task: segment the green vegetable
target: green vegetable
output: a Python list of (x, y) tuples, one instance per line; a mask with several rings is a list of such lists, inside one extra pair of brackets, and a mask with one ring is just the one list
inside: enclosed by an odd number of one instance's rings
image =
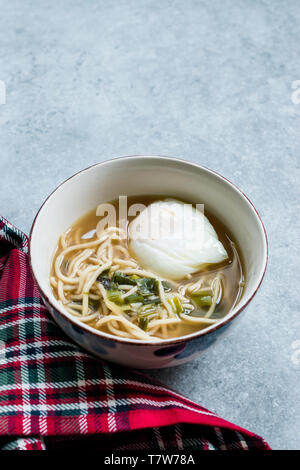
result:
[(127, 296), (125, 299), (126, 303), (137, 303), (141, 302), (144, 303), (144, 299), (145, 300), (143, 296), (137, 292), (136, 292), (132, 294)]
[[(136, 275), (128, 275), (117, 270), (113, 275), (111, 280), (108, 276), (99, 276), (98, 281), (102, 283), (107, 290), (108, 299), (119, 305), (135, 303), (142, 303), (153, 307), (161, 303), (160, 297), (157, 295), (159, 291), (157, 278), (143, 278)], [(125, 297), (125, 299), (122, 298), (122, 293), (117, 287), (124, 284), (138, 286), (138, 290), (134, 293)], [(174, 311), (179, 312), (183, 311), (179, 300), (174, 306)], [(172, 289), (166, 281), (162, 281), (163, 288), (167, 292)]]
[[(128, 285), (137, 285), (139, 288), (139, 293), (145, 297), (155, 294), (158, 294), (159, 289), (158, 288), (158, 283), (157, 279), (153, 278), (143, 278), (136, 275), (132, 275), (130, 276), (119, 271), (114, 273), (112, 278), (112, 282), (119, 285), (125, 284)], [(171, 290), (171, 286), (165, 281), (162, 281), (162, 284), (165, 291), (168, 292)]]
[(139, 316), (150, 316), (154, 314), (155, 316), (157, 313), (157, 308), (155, 305), (151, 304), (149, 305), (143, 305), (139, 310)]
[(210, 296), (212, 295), (212, 291), (211, 288), (203, 288), (199, 290), (193, 293), (192, 292), (192, 296)]
[[(164, 281), (161, 281), (162, 286), (165, 292), (169, 292), (173, 289), (172, 288), (168, 282), (163, 280)], [(154, 279), (154, 290), (155, 294), (159, 294), (159, 283), (157, 279)]]
[(185, 310), (184, 309), (178, 297), (174, 297), (173, 299), (176, 309), (176, 313), (179, 314), (177, 313), (181, 313)]
[(107, 296), (110, 301), (116, 303), (114, 304), (120, 305), (124, 304), (124, 299), (122, 298), (122, 294), (120, 290), (108, 290), (107, 292)]
[(107, 276), (110, 270), (110, 268), (105, 269), (103, 272), (102, 270), (101, 276)]
[(147, 304), (151, 304), (156, 305), (161, 303), (161, 301), (159, 297), (158, 296), (154, 296), (152, 297), (151, 295), (151, 298), (144, 298), (144, 302), (142, 303)]
[(154, 278), (140, 278), (136, 280), (136, 283), (139, 287), (139, 292), (144, 296), (149, 296), (155, 293), (156, 281)]
[(149, 320), (149, 319), (145, 317), (141, 317), (140, 316), (138, 325), (142, 330), (146, 331), (148, 326)]
[(168, 299), (168, 302), (171, 306), (173, 310), (176, 314), (183, 313), (184, 311), (184, 309), (178, 297), (173, 297), (172, 299)]
[(108, 290), (115, 289), (117, 288), (117, 284), (111, 281), (111, 279), (107, 276), (102, 276), (102, 274), (97, 277), (97, 282), (100, 282), (104, 287), (104, 288)]
[(137, 283), (136, 280), (129, 276), (121, 272), (117, 271), (118, 272), (115, 272), (112, 278), (112, 281), (120, 285), (124, 284), (129, 285), (134, 285), (134, 287)]
[(132, 309), (130, 305), (131, 304), (124, 304), (120, 306), (121, 310), (125, 311), (123, 312), (130, 311)]
[(212, 302), (212, 296), (210, 295), (195, 295), (193, 296), (192, 297), (193, 301), (200, 307), (207, 307), (211, 306)]

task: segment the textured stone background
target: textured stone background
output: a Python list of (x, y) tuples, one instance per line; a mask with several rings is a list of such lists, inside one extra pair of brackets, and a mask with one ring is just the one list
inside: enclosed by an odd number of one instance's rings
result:
[(133, 154), (159, 154), (183, 157), (215, 169), (236, 183), (252, 200), (260, 212), (265, 223), (270, 243), (270, 261), (263, 286), (243, 317), (227, 336), (192, 363), (169, 370), (154, 371), (153, 375), (222, 416), (264, 436), (273, 448), (300, 448), (299, 423), (299, 386), (300, 356), (293, 348), (300, 339), (299, 318), (299, 182), (300, 104), (292, 102), (292, 82), (300, 78), (300, 5), (298, 0), (217, 0), (213, 1), (175, 0), (68, 0), (60, 1), (0, 0), (0, 79), (5, 81), (7, 88), (6, 104), (0, 107), (0, 213), (28, 234), (35, 213), (46, 196), (63, 180), (81, 168), (114, 156)]

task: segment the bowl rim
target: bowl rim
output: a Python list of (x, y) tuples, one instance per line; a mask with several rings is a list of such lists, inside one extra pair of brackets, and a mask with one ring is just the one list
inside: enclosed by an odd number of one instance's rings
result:
[[(219, 173), (207, 167), (185, 159), (161, 155), (130, 155), (126, 156), (114, 157), (91, 165), (73, 174), (58, 185), (46, 198), (35, 215), (31, 228), (29, 236), (29, 261), (30, 267), (34, 280), (46, 303), (68, 321), (95, 336), (127, 345), (150, 347), (157, 346), (167, 346), (190, 341), (209, 334), (228, 324), (244, 310), (253, 299), (261, 285), (267, 268), (269, 252), (268, 241), (266, 230), (260, 215), (254, 205), (244, 192), (228, 179)], [(235, 190), (251, 207), (262, 229), (264, 235), (265, 249), (265, 255), (263, 268), (261, 276), (255, 286), (251, 295), (246, 302), (243, 303), (241, 298), (241, 304), (239, 308), (235, 308), (216, 323), (201, 330), (191, 333), (187, 335), (169, 339), (163, 339), (156, 341), (150, 341), (135, 339), (118, 337), (111, 334), (100, 331), (78, 320), (62, 308), (54, 305), (49, 297), (44, 291), (40, 285), (34, 271), (32, 260), (32, 236), (40, 213), (50, 198), (66, 183), (80, 174), (95, 167), (103, 166), (113, 161), (117, 161), (129, 159), (146, 159), (157, 158), (170, 161), (180, 162), (212, 174), (225, 182)]]

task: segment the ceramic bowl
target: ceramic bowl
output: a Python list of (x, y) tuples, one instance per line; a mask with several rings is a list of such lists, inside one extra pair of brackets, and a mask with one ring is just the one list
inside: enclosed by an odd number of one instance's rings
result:
[[(190, 162), (168, 157), (154, 156), (130, 156), (105, 161), (83, 170), (71, 177), (59, 186), (46, 200), (37, 214), (32, 227), (30, 237), (30, 254), (31, 268), (42, 297), (52, 317), (70, 338), (91, 353), (99, 358), (135, 368), (159, 368), (177, 365), (191, 360), (201, 351), (212, 345), (236, 319), (239, 314), (249, 303), (257, 291), (262, 281), (267, 263), (267, 239), (263, 224), (254, 206), (240, 190), (225, 178), (213, 171)], [(243, 296), (232, 310), (217, 323), (202, 330), (183, 337), (153, 343), (138, 340), (118, 338), (96, 330), (82, 323), (63, 309), (52, 293), (49, 281), (50, 268), (55, 248), (60, 235), (64, 231), (77, 219), (100, 203), (116, 199), (121, 195), (135, 196), (143, 194), (174, 196), (180, 199), (205, 204), (205, 208), (214, 214), (231, 232), (238, 244), (244, 261), (246, 284)]]

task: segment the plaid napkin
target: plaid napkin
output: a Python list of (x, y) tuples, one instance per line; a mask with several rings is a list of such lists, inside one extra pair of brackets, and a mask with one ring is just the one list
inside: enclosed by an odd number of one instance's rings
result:
[(268, 444), (260, 437), (224, 420), (195, 403), (138, 372), (103, 362), (87, 354), (69, 340), (50, 318), (42, 302), (31, 274), (27, 256), (28, 238), (0, 216), (0, 449), (47, 449), (88, 448), (107, 450), (170, 450), (182, 450), (191, 451), (203, 449), (269, 449)]

